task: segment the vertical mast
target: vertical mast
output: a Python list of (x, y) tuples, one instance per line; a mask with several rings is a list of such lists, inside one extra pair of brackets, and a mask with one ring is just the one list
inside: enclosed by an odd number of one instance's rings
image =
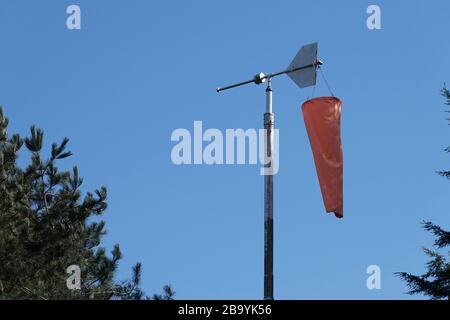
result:
[(273, 165), (272, 161), (273, 155), (273, 139), (274, 119), (274, 115), (272, 111), (272, 94), (271, 79), (269, 79), (266, 91), (266, 111), (264, 115), (264, 126), (266, 138), (265, 149), (265, 167), (266, 167), (264, 179), (264, 300), (274, 300), (273, 289)]

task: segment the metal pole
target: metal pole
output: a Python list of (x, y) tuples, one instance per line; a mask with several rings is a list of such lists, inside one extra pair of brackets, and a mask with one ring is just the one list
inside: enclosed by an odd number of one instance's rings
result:
[[(288, 74), (297, 85), (301, 88), (314, 85), (316, 81), (316, 70), (324, 63), (317, 58), (317, 43), (312, 43), (301, 48), (290, 65), (288, 69), (266, 75), (262, 72), (256, 75), (252, 79), (216, 89), (217, 93), (251, 83), (259, 85), (267, 81), (268, 85), (266, 91), (266, 112), (264, 113), (265, 145), (264, 180), (264, 300), (274, 300), (273, 260), (273, 253), (274, 243), (273, 230), (274, 226), (273, 217), (273, 153), (274, 115), (272, 111), (272, 91), (271, 82), (272, 78), (285, 74)], [(303, 78), (298, 79), (290, 73), (302, 72)], [(310, 72), (306, 73), (301, 71), (314, 68), (313, 73)]]
[(264, 179), (264, 300), (274, 300), (273, 287), (273, 165), (272, 161), (273, 151), (273, 139), (274, 119), (274, 115), (272, 111), (272, 92), (271, 81), (269, 77), (268, 85), (266, 91), (266, 111), (264, 115), (264, 125), (266, 137), (265, 150), (265, 167), (266, 167)]
[(321, 60), (316, 60), (314, 63), (307, 65), (290, 69), (288, 69), (278, 72), (266, 75), (264, 73), (260, 73), (254, 76), (253, 80), (249, 80), (231, 85), (225, 87), (219, 88), (216, 89), (217, 92), (221, 92), (227, 90), (244, 85), (251, 83), (260, 84), (264, 83), (265, 81), (284, 74), (287, 74), (303, 70), (314, 67), (316, 67), (315, 68), (324, 64)]
[(217, 88), (216, 91), (219, 92), (223, 91), (240, 86), (251, 83), (255, 82), (254, 81), (254, 79), (246, 81), (239, 83), (238, 83), (225, 87), (221, 88)]

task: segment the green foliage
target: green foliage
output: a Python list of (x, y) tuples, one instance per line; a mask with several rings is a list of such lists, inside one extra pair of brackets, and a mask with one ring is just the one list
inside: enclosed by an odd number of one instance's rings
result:
[[(434, 300), (441, 299), (450, 299), (450, 262), (447, 261), (444, 255), (430, 249), (424, 247), (425, 254), (432, 259), (426, 264), (427, 271), (425, 274), (418, 276), (403, 272), (396, 273), (398, 276), (406, 282), (409, 289), (409, 294), (423, 294), (430, 297)], [(423, 222), (424, 229), (434, 234), (437, 238), (434, 244), (438, 249), (441, 249), (450, 246), (450, 232), (444, 230), (430, 222)], [(447, 254), (450, 256), (450, 250)]]
[[(450, 106), (450, 91), (445, 84), (442, 90), (441, 89), (441, 94), (446, 100), (445, 104), (449, 106)], [(439, 171), (438, 174), (449, 179), (450, 179), (450, 171), (444, 170), (443, 171)], [(446, 152), (450, 153), (450, 146), (445, 149)], [(448, 121), (450, 126), (450, 118), (447, 118)], [(450, 113), (450, 109), (445, 112)]]
[[(442, 90), (441, 89), (441, 94), (445, 99), (446, 97), (446, 101), (445, 104), (449, 106), (450, 106), (450, 91), (444, 83), (444, 86)], [(447, 112), (449, 112), (448, 110)]]
[(161, 294), (154, 294), (153, 296), (153, 300), (174, 300), (173, 298), (175, 294), (175, 293), (170, 286), (167, 285), (163, 287), (164, 292), (161, 296)]
[[(141, 272), (141, 264), (137, 263), (133, 268), (132, 280), (119, 282), (115, 280), (115, 274), (122, 254), (118, 245), (114, 246), (109, 255), (104, 248), (100, 247), (101, 239), (106, 233), (104, 221), (92, 222), (92, 216), (102, 216), (107, 207), (107, 189), (103, 187), (85, 194), (80, 189), (84, 181), (79, 175), (77, 166), (70, 171), (60, 171), (57, 166), (58, 162), (71, 156), (71, 152), (66, 149), (69, 141), (66, 137), (60, 144), (53, 144), (48, 159), (42, 153), (44, 135), (42, 130), (32, 126), (30, 136), (23, 139), (18, 135), (7, 136), (8, 120), (0, 109), (0, 299), (143, 299), (145, 294), (140, 290)], [(66, 269), (72, 265), (78, 265), (81, 269), (82, 286), (80, 290), (69, 290), (66, 285), (67, 276)], [(31, 155), (29, 164), (24, 168), (19, 167), (16, 161), (23, 145)], [(172, 298), (171, 290), (169, 286), (162, 298)]]
[[(450, 299), (450, 262), (447, 261), (444, 255), (430, 249), (424, 248), (424, 252), (431, 260), (426, 264), (427, 272), (424, 274), (419, 276), (404, 272), (395, 273), (406, 282), (409, 289), (409, 294), (423, 294), (435, 300), (442, 299)], [(450, 232), (444, 230), (440, 227), (430, 222), (423, 222), (424, 229), (434, 234), (436, 238), (434, 245), (437, 249), (443, 249), (450, 246)], [(450, 105), (450, 92), (445, 85), (441, 93), (446, 99), (445, 105)], [(437, 174), (450, 179), (450, 171), (441, 171)], [(446, 255), (450, 257), (450, 251), (448, 251)], [(450, 146), (445, 151), (450, 152)]]

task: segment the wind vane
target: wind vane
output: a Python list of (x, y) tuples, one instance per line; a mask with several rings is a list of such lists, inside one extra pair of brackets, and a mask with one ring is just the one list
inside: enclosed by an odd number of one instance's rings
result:
[(316, 84), (316, 73), (317, 67), (323, 64), (321, 60), (317, 59), (318, 43), (311, 43), (313, 44), (306, 45), (301, 48), (287, 69), (282, 71), (266, 75), (262, 72), (254, 76), (252, 80), (242, 82), (216, 89), (217, 92), (220, 92), (247, 84), (254, 83), (258, 85), (263, 83), (267, 80), (270, 80), (275, 77), (281, 75), (286, 74), (301, 88), (312, 86)]
[(256, 75), (250, 80), (238, 83), (221, 88), (217, 88), (217, 92), (220, 92), (247, 84), (254, 83), (258, 85), (268, 81), (266, 92), (266, 111), (264, 114), (264, 125), (266, 137), (265, 150), (265, 163), (264, 190), (264, 299), (269, 300), (273, 300), (273, 234), (273, 174), (271, 160), (273, 152), (273, 141), (274, 115), (272, 111), (272, 92), (271, 81), (274, 77), (286, 74), (301, 88), (312, 86), (316, 84), (316, 71), (323, 63), (317, 58), (318, 44), (312, 43), (302, 47), (286, 70), (266, 75), (262, 72)]

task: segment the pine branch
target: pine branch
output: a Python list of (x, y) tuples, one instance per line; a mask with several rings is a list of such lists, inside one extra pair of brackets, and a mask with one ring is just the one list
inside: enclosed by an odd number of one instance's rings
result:
[(428, 221), (423, 221), (422, 223), (425, 230), (430, 232), (436, 236), (437, 238), (434, 243), (434, 245), (438, 248), (443, 248), (449, 245), (450, 245), (450, 232), (444, 230), (440, 227)]

